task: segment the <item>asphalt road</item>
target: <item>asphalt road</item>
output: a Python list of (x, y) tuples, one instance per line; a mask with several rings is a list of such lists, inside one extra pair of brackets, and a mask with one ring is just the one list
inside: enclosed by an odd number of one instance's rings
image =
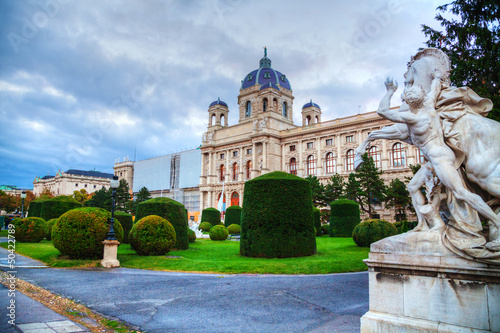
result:
[[(120, 268), (110, 269), (82, 270), (41, 268), (18, 268), (18, 277), (56, 293), (79, 301), (102, 314), (120, 319), (148, 332), (359, 332), (360, 318), (368, 309), (368, 272), (343, 274), (290, 276), (278, 275), (235, 275), (172, 273)], [(2, 306), (1, 313), (4, 318), (6, 309)]]

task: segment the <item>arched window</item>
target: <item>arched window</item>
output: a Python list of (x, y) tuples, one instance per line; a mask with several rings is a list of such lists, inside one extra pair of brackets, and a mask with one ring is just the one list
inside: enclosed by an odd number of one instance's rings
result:
[(224, 126), (225, 116), (222, 114), (220, 117), (220, 123), (223, 127)]
[(251, 176), (252, 162), (250, 159), (248, 162), (247, 160), (246, 167), (246, 179), (250, 179)]
[(295, 159), (294, 157), (290, 159), (290, 174), (295, 175), (297, 175), (297, 166), (296, 157)]
[(380, 162), (380, 156), (378, 152), (378, 148), (374, 146), (375, 147), (371, 147), (368, 152), (368, 156), (372, 158), (376, 167), (379, 168), (381, 167)]
[(246, 117), (250, 117), (251, 115), (251, 102), (249, 101), (247, 101), (246, 106), (246, 111), (245, 113)]
[(232, 179), (233, 181), (237, 181), (238, 180), (238, 176), (239, 170), (238, 165), (239, 164), (235, 163), (233, 165), (233, 175)]
[(393, 166), (404, 166), (405, 164), (403, 153), (403, 148), (401, 143), (397, 143), (393, 145), (392, 153), (393, 159)]
[(221, 164), (220, 167), (219, 172), (220, 170), (219, 176), (219, 180), (223, 182), (225, 178), (224, 175), (225, 177), (224, 170), (224, 164)]
[(211, 126), (215, 125), (216, 117), (215, 113), (214, 115), (213, 113), (210, 120), (210, 126)]
[(422, 165), (426, 163), (425, 157), (421, 151), (421, 150), (417, 148), (417, 159), (418, 163)]
[(306, 125), (310, 125), (311, 121), (311, 117), (308, 115), (306, 118)]
[(333, 173), (335, 172), (334, 163), (334, 157), (333, 153), (329, 152), (326, 156), (326, 173)]
[(263, 112), (266, 112), (267, 108), (268, 101), (267, 98), (264, 98), (263, 101), (263, 105), (262, 103), (263, 108)]
[(315, 118), (315, 123), (319, 123), (319, 118), (317, 115)]
[(355, 154), (354, 153), (354, 149), (353, 151), (352, 149), (348, 151), (346, 157), (346, 171), (354, 171), (354, 158)]
[(283, 102), (283, 106), (282, 104), (283, 109), (282, 111), (283, 117), (287, 118), (288, 116), (288, 109), (287, 102)]
[(315, 175), (316, 161), (313, 155), (309, 155), (307, 158), (307, 168), (306, 166), (307, 171), (307, 175)]
[(233, 192), (231, 196), (231, 206), (234, 206), (239, 205), (239, 194), (237, 192)]

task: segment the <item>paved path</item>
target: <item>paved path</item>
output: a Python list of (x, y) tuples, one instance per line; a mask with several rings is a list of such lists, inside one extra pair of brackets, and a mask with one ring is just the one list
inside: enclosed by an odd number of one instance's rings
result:
[[(235, 275), (172, 273), (120, 268), (87, 270), (18, 268), (18, 277), (56, 293), (79, 301), (102, 314), (120, 319), (149, 332), (359, 332), (359, 319), (368, 309), (368, 276), (367, 272), (342, 274), (289, 276), (277, 275)], [(5, 308), (2, 304), (0, 315), (5, 318)]]

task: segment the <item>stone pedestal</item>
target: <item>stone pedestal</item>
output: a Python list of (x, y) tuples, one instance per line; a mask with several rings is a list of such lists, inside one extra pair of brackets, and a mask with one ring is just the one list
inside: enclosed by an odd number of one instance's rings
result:
[(102, 260), (101, 261), (101, 265), (106, 268), (112, 268), (119, 267), (120, 265), (119, 261), (117, 259), (117, 250), (118, 246), (120, 243), (116, 240), (105, 240), (102, 242), (104, 245), (104, 255)]
[(494, 266), (460, 258), (443, 246), (438, 232), (416, 232), (391, 237), (372, 244), (369, 258), (365, 262), (369, 268), (369, 311), (361, 319), (361, 333), (376, 332), (382, 333), (393, 332), (500, 332), (500, 266)]

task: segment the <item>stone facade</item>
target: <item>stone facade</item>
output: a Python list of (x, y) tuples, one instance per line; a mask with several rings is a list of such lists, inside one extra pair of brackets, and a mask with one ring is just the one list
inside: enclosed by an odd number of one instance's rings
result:
[(109, 188), (113, 174), (105, 173), (94, 171), (86, 171), (69, 169), (65, 172), (60, 171), (54, 176), (49, 175), (42, 177), (36, 177), (33, 183), (33, 192), (35, 196), (39, 196), (45, 188), (49, 190), (55, 195), (72, 195), (75, 190), (85, 189), (88, 194), (94, 193), (102, 188)]

